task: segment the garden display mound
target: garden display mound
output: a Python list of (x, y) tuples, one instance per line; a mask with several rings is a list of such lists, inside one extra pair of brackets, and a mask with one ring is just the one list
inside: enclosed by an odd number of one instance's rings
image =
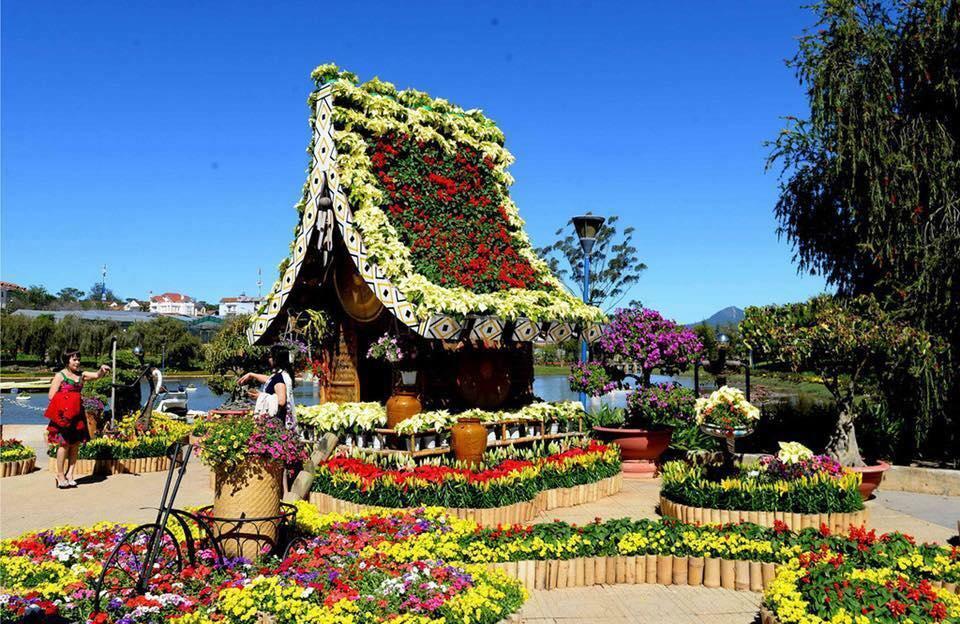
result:
[(859, 527), (868, 525), (869, 516), (867, 509), (846, 513), (800, 513), (777, 511), (749, 511), (696, 507), (680, 504), (661, 496), (660, 501), (660, 511), (663, 516), (676, 519), (691, 524), (723, 524), (748, 522), (773, 529), (778, 522), (786, 526), (789, 530), (798, 531), (808, 528), (818, 528), (825, 525), (830, 531), (845, 531), (852, 526)]
[(653, 478), (657, 469), (657, 461), (669, 446), (672, 435), (672, 428), (653, 430), (621, 428), (613, 428), (598, 426), (593, 426), (595, 437), (607, 443), (614, 443), (620, 447), (624, 475), (641, 478)]
[[(461, 519), (474, 521), (482, 525), (509, 525), (526, 523), (536, 518), (541, 512), (589, 503), (619, 493), (622, 489), (622, 475), (616, 475), (596, 482), (567, 488), (561, 488), (541, 491), (531, 500), (500, 507), (482, 508), (444, 508), (448, 514)], [(318, 492), (310, 492), (309, 501), (322, 513), (336, 512), (354, 514), (375, 511), (409, 511), (415, 508), (391, 508), (354, 503)]]
[(4, 462), (0, 463), (0, 478), (28, 474), (34, 470), (36, 461), (35, 457), (21, 460)]

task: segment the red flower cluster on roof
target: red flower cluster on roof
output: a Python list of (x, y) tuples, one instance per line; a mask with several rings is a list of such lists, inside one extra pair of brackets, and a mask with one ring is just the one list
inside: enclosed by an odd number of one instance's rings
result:
[(469, 146), (459, 145), (454, 153), (448, 154), (436, 145), (415, 140), (407, 135), (388, 134), (379, 138), (370, 155), (376, 177), (387, 195), (386, 214), (410, 251), (415, 270), (434, 283), (444, 286), (460, 286), (478, 293), (495, 292), (509, 288), (545, 289), (533, 266), (517, 252), (514, 236), (517, 229), (509, 220), (504, 205), (506, 200), (493, 173), (494, 162)]

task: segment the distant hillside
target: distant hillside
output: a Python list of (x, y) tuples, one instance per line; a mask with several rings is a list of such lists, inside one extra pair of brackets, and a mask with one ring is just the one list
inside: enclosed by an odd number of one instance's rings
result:
[(708, 318), (698, 322), (688, 324), (687, 327), (693, 327), (704, 323), (715, 327), (738, 324), (745, 317), (744, 310), (735, 306), (729, 306), (715, 313)]

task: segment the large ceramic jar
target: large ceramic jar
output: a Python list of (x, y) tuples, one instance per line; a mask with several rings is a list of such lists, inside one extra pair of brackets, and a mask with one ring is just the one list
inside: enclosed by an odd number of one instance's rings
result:
[(656, 430), (613, 428), (593, 426), (594, 436), (606, 443), (615, 443), (620, 447), (624, 474), (629, 476), (646, 477), (653, 477), (656, 471), (658, 460), (668, 447), (672, 437), (672, 428), (667, 428)]
[(451, 427), (452, 448), (456, 459), (473, 465), (480, 463), (483, 458), (487, 442), (487, 430), (478, 418), (463, 418)]
[[(229, 470), (218, 469), (216, 473), (213, 512), (214, 528), (227, 557), (243, 557), (255, 561), (262, 552), (272, 550), (277, 544), (277, 523), (275, 519), (280, 511), (282, 464), (257, 457), (249, 459), (236, 468)], [(245, 522), (230, 521), (242, 519), (275, 518), (269, 521), (250, 520)]]
[(402, 421), (422, 411), (422, 405), (415, 392), (406, 390), (397, 390), (388, 400), (386, 404), (387, 422), (387, 428), (393, 429)]

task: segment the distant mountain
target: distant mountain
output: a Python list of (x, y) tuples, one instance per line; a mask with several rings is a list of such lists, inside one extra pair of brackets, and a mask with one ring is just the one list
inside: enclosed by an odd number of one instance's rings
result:
[(687, 327), (693, 327), (704, 323), (715, 327), (738, 324), (745, 316), (744, 310), (735, 306), (729, 306), (715, 313), (708, 318), (698, 322), (688, 324)]

